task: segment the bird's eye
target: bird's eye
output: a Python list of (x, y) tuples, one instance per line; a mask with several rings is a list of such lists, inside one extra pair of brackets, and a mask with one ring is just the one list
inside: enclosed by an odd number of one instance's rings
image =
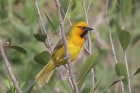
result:
[(83, 30), (87, 27), (79, 26), (77, 27)]

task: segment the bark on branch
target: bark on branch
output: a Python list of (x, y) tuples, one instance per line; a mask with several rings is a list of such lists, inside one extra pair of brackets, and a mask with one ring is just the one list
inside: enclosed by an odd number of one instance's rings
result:
[(22, 93), (21, 88), (20, 90), (19, 85), (16, 79), (16, 77), (15, 77), (10, 65), (6, 56), (5, 53), (1, 39), (0, 40), (0, 48), (1, 54), (5, 64), (7, 70), (12, 81), (15, 88), (17, 92), (18, 93)]

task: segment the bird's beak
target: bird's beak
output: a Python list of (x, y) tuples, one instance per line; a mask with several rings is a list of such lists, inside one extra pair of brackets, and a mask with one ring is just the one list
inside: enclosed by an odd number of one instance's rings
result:
[(83, 30), (86, 31), (90, 31), (95, 29), (88, 27), (87, 27)]

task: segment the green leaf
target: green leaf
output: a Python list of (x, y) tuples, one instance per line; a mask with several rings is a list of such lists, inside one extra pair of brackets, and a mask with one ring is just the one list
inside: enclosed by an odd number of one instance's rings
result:
[(33, 88), (35, 84), (35, 82), (32, 83), (34, 84), (32, 84), (27, 92), (27, 93), (31, 93)]
[(11, 86), (11, 79), (9, 75), (8, 74), (7, 79), (8, 81)]
[(124, 64), (122, 63), (116, 63), (115, 68), (116, 74), (119, 76), (124, 76), (124, 79), (122, 80), (126, 86), (127, 84), (128, 86), (128, 81), (126, 68)]
[(72, 0), (71, 3), (70, 8), (71, 6), (71, 12), (75, 9), (76, 5), (76, 0)]
[(63, 93), (72, 93), (72, 90), (68, 82), (64, 80), (59, 80), (58, 82), (57, 80), (55, 87), (59, 88)]
[(126, 50), (130, 42), (131, 36), (129, 32), (125, 30), (121, 30), (121, 32), (120, 30), (118, 34), (120, 43), (124, 51)]
[(92, 89), (88, 88), (84, 88), (81, 93), (90, 93), (90, 90)]
[(115, 85), (115, 84), (125, 78), (123, 77), (125, 76), (119, 76), (119, 77), (106, 88), (100, 93), (103, 93), (112, 86)]
[(68, 0), (60, 0), (60, 2), (61, 6), (64, 11), (65, 15), (66, 14), (69, 4), (70, 1)]
[(130, 12), (132, 7), (131, 2), (131, 0), (120, 0), (120, 8), (122, 19), (124, 22), (126, 17)]
[(50, 58), (50, 53), (48, 51), (44, 51), (40, 53), (39, 53), (34, 56), (34, 60), (39, 63), (43, 65), (46, 65), (48, 62)]
[(98, 83), (97, 83), (95, 87), (90, 90), (90, 93), (94, 93), (97, 88), (99, 85), (102, 79), (102, 77)]
[(87, 57), (87, 58), (83, 64), (82, 64), (79, 75), (78, 76), (77, 82), (78, 86), (79, 90), (82, 85), (87, 75), (90, 71), (97, 63), (98, 61), (97, 62), (98, 57), (99, 56), (95, 53), (91, 55)]
[(26, 82), (22, 82), (20, 85), (20, 89), (21, 89), (25, 86)]
[(34, 34), (34, 36), (38, 41), (43, 42), (45, 43), (45, 39), (48, 37), (44, 34), (41, 34), (37, 33), (39, 34)]
[(11, 93), (16, 93), (16, 91), (13, 85), (12, 87), (11, 85), (10, 89)]
[(48, 13), (45, 13), (46, 17), (51, 25), (54, 31), (58, 33), (56, 30), (49, 17), (47, 14)]
[(7, 46), (3, 46), (5, 47), (14, 49), (23, 54), (27, 54), (27, 51), (23, 48), (19, 46), (13, 46), (9, 45)]
[(140, 68), (138, 68), (135, 73), (130, 77), (133, 77), (135, 75), (140, 73)]
[(10, 84), (8, 80), (5, 80), (6, 85), (8, 88), (9, 90), (10, 88)]

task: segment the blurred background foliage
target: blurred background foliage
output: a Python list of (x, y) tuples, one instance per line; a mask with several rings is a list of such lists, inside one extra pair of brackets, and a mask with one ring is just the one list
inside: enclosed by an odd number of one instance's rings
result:
[[(17, 45), (22, 47), (26, 49), (28, 53), (25, 56), (16, 51), (11, 49), (6, 50), (6, 55), (9, 60), (12, 67), (13, 71), (16, 76), (19, 83), (26, 82), (26, 84), (23, 89), (23, 93), (24, 93), (28, 90), (30, 85), (33, 83), (35, 76), (44, 66), (35, 62), (33, 58), (35, 54), (39, 53), (47, 49), (44, 44), (39, 42), (34, 38), (33, 34), (39, 33), (41, 32), (34, 9), (32, 0), (0, 0), (0, 37), (3, 42), (10, 42), (11, 45)], [(105, 6), (106, 2), (102, 0), (86, 0), (86, 9), (88, 6), (90, 1), (92, 1), (89, 8), (88, 13), (89, 25), (95, 29), (91, 35), (93, 52), (97, 52), (99, 55), (99, 61), (95, 68), (95, 84), (102, 78), (101, 84), (99, 86), (96, 93), (99, 93), (107, 86), (117, 77), (115, 71), (114, 67), (115, 63), (111, 49), (111, 45), (110, 45), (108, 29), (106, 21), (105, 12)], [(125, 23), (125, 29), (131, 32), (131, 43), (127, 50), (127, 56), (129, 64), (130, 76), (136, 71), (136, 69), (140, 67), (140, 30), (140, 0), (132, 0), (132, 9), (131, 13), (127, 17)], [(58, 41), (59, 36), (53, 28), (52, 28), (45, 15), (47, 13), (52, 23), (57, 31), (59, 30), (58, 23), (58, 16), (56, 11), (56, 7), (53, 0), (38, 0), (38, 4), (44, 21), (46, 29), (48, 33), (52, 44), (52, 49)], [(110, 0), (109, 5), (109, 19), (112, 32), (113, 40), (117, 56), (119, 62), (124, 62), (124, 54), (122, 48), (119, 43), (117, 34), (120, 29), (121, 31), (122, 21), (119, 8), (115, 2), (115, 0)], [(82, 0), (76, 0), (76, 4), (74, 10), (68, 13), (67, 17), (70, 18), (71, 22), (74, 23), (80, 21), (85, 21), (84, 13), (83, 8), (81, 4)], [(54, 88), (57, 80), (59, 79), (57, 73), (55, 73), (54, 76), (49, 83), (44, 85), (43, 87), (37, 84), (35, 86), (32, 93), (46, 93), (46, 91), (49, 93), (54, 93), (60, 90)], [(6, 79), (8, 74), (5, 67), (0, 55), (0, 86), (6, 89), (5, 79)], [(74, 69), (77, 74), (80, 66), (87, 56), (87, 52), (83, 49), (77, 59), (73, 63)], [(131, 86), (134, 93), (140, 93), (140, 75), (135, 75), (131, 80)], [(109, 89), (106, 93), (120, 93), (121, 91), (120, 83), (118, 83)], [(90, 74), (86, 79), (85, 87), (90, 88), (92, 87), (91, 78)], [(64, 12), (67, 10), (67, 6), (68, 0), (60, 0), (63, 8)], [(69, 23), (65, 20), (65, 31), (67, 32), (70, 27)], [(65, 69), (64, 68), (63, 73), (67, 76)], [(0, 88), (0, 93), (4, 93), (4, 91)], [(127, 93), (128, 89), (126, 87), (126, 93)]]

